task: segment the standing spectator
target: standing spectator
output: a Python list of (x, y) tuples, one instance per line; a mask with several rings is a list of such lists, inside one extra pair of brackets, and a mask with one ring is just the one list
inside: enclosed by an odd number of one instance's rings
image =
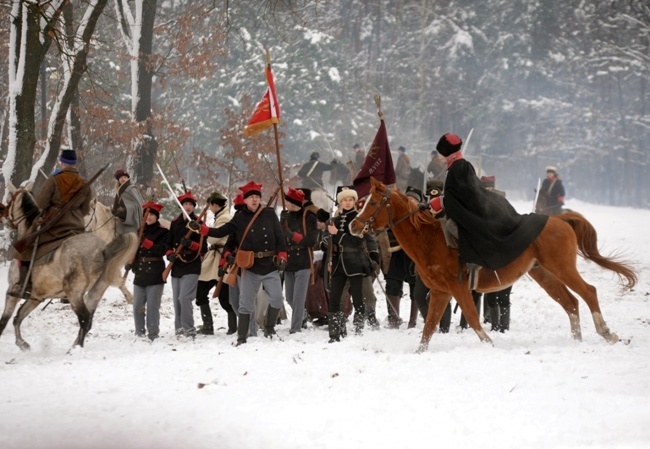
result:
[[(207, 245), (204, 238), (195, 233), (191, 233), (189, 240), (185, 238), (188, 232), (188, 220), (183, 212), (171, 222), (168, 238), (168, 249), (167, 253), (169, 261), (173, 264), (171, 272), (176, 335), (188, 337), (193, 339), (196, 335), (196, 330), (194, 326), (193, 309), (192, 301), (196, 298), (198, 279), (201, 272), (201, 256), (207, 252)], [(197, 202), (190, 190), (177, 198), (181, 206), (188, 215), (191, 221), (198, 220), (194, 212)], [(177, 257), (175, 252), (179, 245), (183, 246)]]
[(328, 320), (329, 326), (330, 342), (340, 341), (340, 336), (345, 333), (345, 316), (342, 310), (341, 300), (346, 283), (349, 283), (355, 311), (353, 322), (357, 335), (363, 331), (365, 310), (363, 294), (363, 277), (371, 274), (371, 258), (378, 264), (380, 263), (378, 251), (370, 251), (367, 257), (363, 247), (370, 238), (368, 234), (362, 238), (350, 235), (349, 224), (358, 214), (355, 207), (358, 197), (357, 192), (351, 188), (344, 188), (337, 195), (337, 201), (341, 210), (339, 215), (332, 219), (327, 228), (330, 235), (326, 244), (329, 251), (331, 244), (332, 258), (332, 265), (328, 268), (330, 272), (330, 296)]
[[(227, 237), (217, 238), (208, 237), (208, 251), (201, 264), (201, 273), (197, 284), (196, 305), (200, 308), (203, 325), (198, 328), (198, 333), (206, 335), (214, 335), (213, 318), (209, 301), (209, 291), (216, 286), (220, 277), (219, 272), (223, 250)], [(230, 221), (231, 217), (227, 207), (227, 198), (218, 192), (213, 192), (207, 199), (208, 208), (213, 215), (212, 227), (218, 227)], [(237, 317), (229, 301), (229, 289), (222, 286), (218, 296), (221, 305), (228, 317), (228, 335), (235, 334), (237, 326)]]
[(113, 174), (117, 181), (116, 192), (112, 209), (112, 214), (117, 218), (116, 223), (116, 233), (119, 235), (131, 232), (137, 233), (141, 227), (142, 221), (142, 206), (144, 201), (138, 189), (130, 181), (130, 175), (124, 169), (119, 169)]
[[(272, 208), (266, 208), (261, 205), (262, 185), (251, 181), (245, 185), (240, 187), (246, 207), (227, 223), (217, 228), (212, 228), (193, 222), (190, 227), (200, 231), (201, 236), (222, 237), (235, 234), (239, 255), (244, 251), (253, 254), (252, 264), (247, 267), (240, 267), (239, 288), (239, 316), (237, 345), (246, 344), (252, 314), (255, 309), (255, 300), (261, 284), (269, 299), (269, 307), (267, 312), (264, 333), (265, 337), (271, 338), (276, 334), (275, 325), (283, 303), (282, 286), (279, 272), (286, 270), (287, 258), (285, 236), (277, 216)], [(253, 218), (258, 211), (260, 212), (253, 222)]]
[(409, 176), (411, 172), (410, 157), (406, 154), (406, 150), (404, 146), (400, 146), (398, 149), (398, 159), (395, 167), (396, 181), (397, 186), (400, 191), (405, 192), (407, 185), (408, 187)]
[(540, 214), (549, 215), (556, 215), (562, 213), (562, 207), (564, 204), (565, 190), (562, 181), (558, 176), (557, 169), (551, 165), (546, 168), (546, 176), (540, 188), (536, 205), (536, 212)]
[(435, 150), (431, 150), (431, 160), (427, 166), (426, 172), (432, 179), (437, 180), (444, 180), (445, 175), (446, 171), (446, 162), (444, 157)]
[(163, 258), (167, 249), (168, 230), (159, 223), (160, 213), (164, 206), (154, 202), (143, 203), (143, 209), (148, 212), (142, 235), (141, 244), (136, 254), (132, 268), (134, 273), (133, 310), (135, 325), (135, 336), (144, 338), (146, 329), (148, 338), (152, 341), (159, 337), (160, 308), (165, 282), (162, 275), (166, 267)]
[(312, 248), (316, 242), (317, 238), (316, 216), (302, 207), (305, 198), (303, 192), (290, 187), (285, 195), (287, 210), (282, 212), (280, 222), (286, 238), (288, 259), (287, 265), (284, 275), (284, 281), (287, 301), (292, 309), (292, 313), (290, 333), (297, 333), (301, 331), (305, 318), (305, 304), (307, 291), (313, 270), (313, 261)]
[(353, 146), (353, 151), (355, 155), (354, 166), (355, 171), (355, 175), (359, 172), (365, 160), (365, 153), (361, 147), (357, 142)]

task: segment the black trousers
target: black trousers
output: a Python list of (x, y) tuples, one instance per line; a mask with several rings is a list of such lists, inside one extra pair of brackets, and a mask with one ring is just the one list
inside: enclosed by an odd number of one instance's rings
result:
[(363, 298), (363, 292), (362, 288), (363, 282), (363, 276), (361, 275), (348, 277), (343, 275), (332, 276), (330, 282), (329, 309), (329, 313), (334, 313), (342, 311), (341, 299), (347, 280), (350, 284), (350, 292), (355, 311), (363, 316), (365, 309)]
[[(212, 288), (216, 286), (218, 280), (210, 280), (208, 281), (198, 281), (196, 297), (196, 306), (209, 305), (209, 293)], [(229, 290), (228, 285), (223, 283), (218, 297), (221, 307), (228, 313), (235, 313), (229, 301)]]

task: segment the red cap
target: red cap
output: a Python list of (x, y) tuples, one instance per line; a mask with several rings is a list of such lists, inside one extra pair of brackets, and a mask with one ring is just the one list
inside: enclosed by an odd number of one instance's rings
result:
[(254, 181), (250, 181), (250, 182), (243, 186), (239, 187), (240, 188), (238, 189), (242, 191), (243, 197), (244, 199), (250, 196), (255, 194), (256, 195), (261, 196), (262, 185), (260, 184), (255, 183)]
[(234, 198), (233, 203), (233, 205), (236, 206), (244, 206), (245, 204), (243, 194), (239, 194)]
[(301, 206), (304, 201), (305, 197), (304, 193), (300, 190), (295, 189), (291, 187), (290, 186), (285, 196), (286, 200), (296, 205)]
[(481, 185), (486, 188), (489, 187), (495, 188), (495, 176), (481, 176), (480, 181)]
[(148, 207), (150, 212), (156, 214), (159, 218), (160, 214), (160, 213), (164, 206), (160, 204), (156, 203), (152, 201), (150, 201), (143, 204), (143, 210), (146, 210)]
[(192, 194), (190, 189), (186, 193), (178, 197), (177, 198), (181, 205), (185, 202), (192, 202), (196, 207), (197, 203), (197, 200)]

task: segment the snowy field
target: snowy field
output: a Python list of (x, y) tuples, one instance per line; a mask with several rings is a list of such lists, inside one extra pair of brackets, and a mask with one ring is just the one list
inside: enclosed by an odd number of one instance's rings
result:
[[(79, 328), (73, 311), (57, 301), (32, 313), (23, 324), (23, 335), (33, 348), (25, 354), (15, 346), (11, 322), (0, 339), (0, 449), (58, 448), (142, 449), (203, 448), (219, 449), (358, 448), (650, 448), (650, 211), (607, 207), (571, 201), (566, 206), (584, 214), (597, 228), (602, 253), (620, 250), (638, 268), (639, 282), (634, 291), (622, 293), (613, 274), (580, 260), (580, 269), (587, 281), (597, 287), (604, 316), (610, 328), (629, 343), (608, 344), (597, 335), (585, 304), (581, 300), (583, 343), (571, 340), (566, 313), (526, 276), (513, 286), (511, 331), (505, 334), (491, 333), (495, 346), (482, 344), (471, 329), (433, 336), (428, 353), (415, 354), (423, 324), (421, 318), (416, 329), (366, 331), (363, 336), (350, 336), (338, 344), (329, 344), (326, 329), (311, 327), (300, 334), (289, 335), (287, 321), (277, 328), (283, 341), (252, 337), (244, 347), (233, 347), (234, 336), (225, 336), (226, 313), (213, 302), (218, 335), (198, 337), (193, 343), (175, 340), (170, 284), (164, 293), (160, 339), (151, 344), (134, 337), (131, 311), (116, 288), (109, 289), (97, 312), (84, 349), (67, 354)], [(386, 305), (377, 283), (378, 317), (385, 322)], [(0, 266), (0, 290), (6, 290), (6, 266)], [(409, 300), (402, 300), (402, 318), (408, 320)], [(530, 203), (515, 203), (516, 208), (528, 212)], [(451, 327), (457, 327), (461, 313), (456, 313)]]

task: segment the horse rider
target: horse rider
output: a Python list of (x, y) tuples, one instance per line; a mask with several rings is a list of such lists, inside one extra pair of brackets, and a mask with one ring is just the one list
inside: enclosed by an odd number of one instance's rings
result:
[[(264, 331), (264, 337), (271, 338), (276, 334), (275, 325), (284, 301), (280, 273), (284, 271), (287, 265), (287, 249), (284, 231), (274, 210), (261, 205), (262, 185), (252, 181), (240, 187), (246, 207), (238, 213), (227, 223), (217, 228), (211, 228), (193, 221), (189, 226), (203, 236), (214, 237), (223, 237), (235, 234), (237, 249), (238, 264), (242, 270), (238, 280), (239, 288), (239, 313), (237, 345), (246, 344), (252, 314), (255, 308), (255, 300), (261, 284), (263, 286), (269, 301)], [(240, 262), (245, 256), (250, 266), (244, 268)], [(224, 253), (224, 258), (229, 255)]]
[(117, 218), (116, 223), (116, 234), (121, 235), (130, 232), (137, 233), (141, 227), (142, 221), (142, 207), (144, 200), (137, 187), (130, 182), (130, 175), (123, 169), (118, 169), (114, 174), (117, 184), (116, 188), (117, 190), (111, 212)]
[(553, 166), (548, 166), (546, 169), (546, 176), (540, 188), (538, 199), (536, 203), (536, 212), (545, 215), (554, 215), (561, 214), (564, 203), (565, 191), (562, 180), (558, 177), (557, 169)]
[[(476, 289), (478, 270), (482, 266), (494, 271), (501, 268), (513, 261), (526, 250), (539, 234), (545, 225), (548, 217), (537, 214), (520, 215), (505, 198), (482, 187), (472, 164), (463, 158), (461, 137), (447, 132), (440, 139), (435, 149), (446, 158), (447, 173), (443, 193), (430, 201), (430, 207), (436, 217), (440, 217), (444, 210), (447, 220), (453, 221), (457, 228), (458, 249), (460, 262), (468, 265), (470, 277), (470, 290)], [(454, 235), (454, 224), (447, 223), (442, 229)]]
[(319, 161), (320, 155), (318, 152), (313, 152), (310, 156), (310, 160), (301, 167), (298, 173), (302, 186), (311, 190), (311, 201), (320, 208), (329, 209), (330, 203), (324, 186), (323, 177), (324, 172), (333, 170), (337, 166), (337, 161), (333, 160), (331, 164), (327, 164), (323, 162)]
[(77, 156), (75, 151), (71, 149), (62, 149), (58, 161), (60, 169), (47, 179), (36, 198), (36, 203), (41, 212), (28, 231), (28, 235), (36, 232), (54, 214), (70, 201), (75, 201), (65, 214), (49, 229), (41, 234), (37, 239), (36, 250), (34, 255), (34, 245), (30, 245), (27, 249), (17, 256), (20, 276), (18, 282), (12, 286), (8, 294), (18, 298), (29, 299), (31, 295), (30, 263), (55, 250), (69, 237), (85, 232), (85, 216), (90, 212), (90, 202), (93, 196), (92, 188), (85, 184), (77, 168)]

